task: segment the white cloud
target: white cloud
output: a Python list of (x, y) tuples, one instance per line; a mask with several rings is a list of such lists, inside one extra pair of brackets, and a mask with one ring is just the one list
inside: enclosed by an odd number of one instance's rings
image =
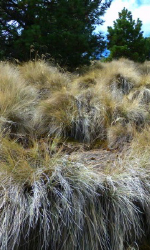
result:
[[(107, 27), (109, 26), (113, 26), (113, 21), (115, 21), (118, 17), (118, 12), (120, 12), (124, 7), (128, 9), (128, 10), (132, 12), (133, 18), (135, 20), (137, 20), (138, 17), (142, 22), (143, 26), (142, 25), (142, 29), (144, 32), (144, 36), (150, 36), (150, 1), (148, 0), (143, 0), (139, 1), (133, 0), (114, 0), (104, 16), (103, 19), (106, 22), (101, 26), (97, 27), (96, 31), (103, 31), (105, 34), (107, 31)], [(137, 3), (140, 2), (140, 4)]]
[(149, 35), (150, 37), (150, 5), (144, 5), (146, 6), (141, 6), (138, 8), (134, 10), (133, 17), (137, 19), (137, 18), (141, 18), (139, 19), (141, 20), (143, 24), (142, 29), (144, 31), (144, 35), (147, 36)]

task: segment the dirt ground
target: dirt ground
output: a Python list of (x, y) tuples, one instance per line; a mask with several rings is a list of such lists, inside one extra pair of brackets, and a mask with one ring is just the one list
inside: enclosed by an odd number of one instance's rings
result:
[(120, 159), (123, 159), (124, 155), (126, 154), (128, 150), (128, 146), (126, 146), (121, 150), (115, 149), (113, 150), (101, 148), (97, 149), (93, 149), (91, 150), (90, 148), (86, 147), (81, 144), (75, 145), (77, 146), (70, 144), (64, 144), (63, 151), (65, 151), (66, 155), (72, 160), (74, 160), (80, 163), (82, 163), (86, 166), (92, 167), (95, 171), (102, 172), (108, 172), (109, 174), (109, 170), (115, 168), (117, 163), (119, 163)]

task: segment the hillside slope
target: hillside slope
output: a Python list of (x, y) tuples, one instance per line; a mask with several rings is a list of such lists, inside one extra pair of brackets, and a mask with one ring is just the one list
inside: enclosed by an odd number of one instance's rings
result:
[(73, 73), (68, 72), (50, 65), (43, 61), (29, 62), (22, 65), (13, 65), (6, 62), (0, 62), (0, 202), (0, 249), (5, 250), (90, 250), (123, 250), (150, 249), (149, 237), (150, 233), (150, 139), (150, 62), (140, 64), (124, 59), (107, 63), (93, 62), (91, 66)]

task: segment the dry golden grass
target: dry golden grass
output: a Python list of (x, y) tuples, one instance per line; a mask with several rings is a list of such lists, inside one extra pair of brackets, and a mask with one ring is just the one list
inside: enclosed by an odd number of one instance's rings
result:
[(112, 126), (110, 126), (107, 130), (107, 135), (108, 147), (111, 149), (117, 148), (118, 149), (123, 149), (124, 145), (127, 143), (131, 142), (131, 141), (133, 138), (136, 130), (134, 126), (129, 123), (125, 124), (123, 119), (120, 117), (116, 122), (116, 124)]
[(55, 92), (50, 98), (39, 103), (39, 106), (37, 110), (35, 122), (35, 127), (36, 127), (39, 134), (47, 134), (51, 136), (57, 135), (66, 137), (70, 132), (71, 134), (71, 126), (73, 122), (74, 117), (76, 114), (76, 108), (75, 101), (74, 97), (67, 92), (65, 90), (64, 94), (63, 92)]
[(0, 63), (0, 121), (1, 129), (5, 129), (4, 130), (9, 128), (11, 133), (28, 133), (33, 131), (32, 121), (33, 115), (35, 111), (35, 107), (37, 95), (36, 90), (31, 86), (26, 86), (24, 79), (21, 77), (18, 71), (14, 66), (7, 63)]
[(27, 63), (25, 63), (21, 66), (19, 66), (19, 71), (22, 76), (25, 80), (27, 84), (35, 87), (39, 92), (40, 99), (41, 98), (46, 98), (47, 96), (53, 92), (57, 91), (61, 91), (63, 89), (67, 87), (71, 80), (70, 77), (69, 73), (61, 73), (58, 68), (54, 67), (43, 61), (37, 61), (35, 62), (31, 61)]
[(52, 157), (50, 155), (51, 146), (41, 144), (34, 141), (32, 149), (25, 149), (15, 142), (1, 136), (0, 161), (1, 172), (0, 173), (0, 187), (1, 191), (0, 204), (0, 220), (1, 224), (0, 245), (2, 249), (9, 249), (10, 244), (12, 249), (35, 249), (39, 250), (43, 248), (48, 249), (60, 249), (65, 250), (82, 248), (87, 250), (92, 249), (108, 250), (111, 249), (117, 250), (119, 245), (121, 250), (134, 245), (135, 239), (137, 243), (141, 241), (142, 237), (148, 234), (148, 230), (145, 230), (144, 223), (142, 216), (145, 215), (147, 220), (149, 219), (149, 214), (147, 210), (150, 205), (149, 198), (150, 188), (148, 184), (148, 179), (135, 169), (134, 175), (132, 170), (129, 169), (128, 163), (126, 160), (126, 167), (113, 172), (112, 177), (110, 175), (95, 173), (90, 167), (88, 168), (75, 160), (72, 161), (62, 155), (57, 154)]
[[(138, 85), (141, 79), (141, 76), (137, 69), (135, 64), (132, 62), (124, 59), (121, 60), (109, 62), (104, 64), (104, 69), (99, 71), (97, 76), (99, 84), (109, 85), (112, 89), (113, 85), (116, 85), (116, 88), (120, 88), (120, 90), (124, 91), (125, 94), (129, 92), (133, 87)], [(125, 79), (125, 81), (122, 80)]]
[(20, 185), (31, 186), (35, 181), (40, 179), (40, 175), (44, 174), (44, 172), (46, 172), (50, 174), (54, 170), (53, 167), (56, 163), (57, 159), (57, 152), (53, 158), (52, 155), (58, 145), (54, 142), (57, 140), (53, 140), (53, 142), (40, 140), (35, 142), (32, 138), (32, 147), (30, 148), (25, 148), (21, 145), (17, 143), (17, 140), (12, 140), (7, 136), (5, 134), (5, 138), (1, 133), (0, 135), (0, 165), (1, 173), (2, 177), (5, 176), (11, 177), (14, 182), (19, 184)]
[[(150, 165), (150, 103), (149, 62), (142, 65), (136, 64), (128, 60), (123, 59), (107, 63), (95, 62), (81, 75), (64, 73), (42, 61), (30, 62), (17, 67), (6, 63), (0, 63), (0, 188), (1, 192), (0, 199), (0, 250), (42, 250), (58, 249), (67, 250), (73, 249), (96, 250), (118, 250), (137, 249), (149, 237), (150, 219), (150, 187), (149, 183)], [(60, 136), (62, 143), (68, 139), (95, 147), (95, 145), (106, 145), (109, 153), (112, 149), (121, 151), (125, 145), (127, 149), (122, 151), (122, 155), (115, 160), (112, 165), (100, 172), (91, 166), (82, 164), (76, 157), (72, 158), (60, 150)], [(28, 139), (30, 143), (22, 143), (22, 138)]]
[[(138, 158), (147, 164), (148, 164), (147, 166), (149, 169), (149, 162), (150, 146), (150, 127), (148, 126), (146, 126), (142, 131), (138, 132), (136, 130), (136, 132), (131, 144), (131, 148), (130, 153), (132, 157), (136, 158), (137, 155), (138, 157)], [(143, 167), (142, 164), (141, 167)]]
[(76, 78), (72, 84), (73, 84), (72, 88), (71, 89), (73, 88), (73, 91), (75, 87), (76, 88), (80, 90), (80, 91), (86, 89), (90, 87), (94, 87), (94, 86), (96, 83), (96, 75), (97, 77), (96, 71), (93, 70), (93, 71), (88, 72), (85, 74), (81, 76)]
[(150, 62), (148, 61), (143, 62), (145, 63), (139, 64), (137, 65), (138, 69), (142, 74), (142, 75), (146, 75), (150, 74)]
[[(1, 66), (1, 71), (6, 73), (1, 75), (1, 83), (0, 100), (1, 118), (2, 124), (12, 124), (7, 128), (11, 127), (12, 133), (28, 133), (35, 130), (35, 134), (39, 136), (48, 135), (59, 135), (65, 138), (70, 138), (81, 141), (91, 143), (98, 140), (107, 140), (108, 130), (117, 130), (115, 127), (116, 120), (122, 120), (126, 124), (137, 127), (137, 128), (149, 123), (149, 103), (150, 95), (148, 85), (148, 81), (144, 79), (150, 75), (145, 76), (139, 69), (140, 66), (126, 59), (106, 63), (94, 63), (89, 70), (81, 76), (69, 76), (65, 73), (61, 73), (57, 68), (53, 67), (42, 61), (26, 63), (16, 69), (14, 66), (2, 63)], [(38, 89), (40, 100), (37, 96), (36, 89)], [(11, 87), (11, 94), (9, 90)], [(109, 140), (110, 144), (110, 135)]]
[[(110, 131), (110, 127), (113, 126), (112, 130), (116, 131), (115, 124), (116, 120), (123, 120), (128, 127), (133, 126), (137, 128), (143, 126), (148, 123), (150, 118), (148, 109), (149, 97), (149, 89), (145, 87), (142, 81), (144, 76), (139, 71), (139, 65), (135, 64), (131, 61), (124, 59), (107, 63), (95, 63), (83, 75), (70, 77), (71, 83), (67, 85), (65, 79), (62, 85), (54, 81), (56, 85), (55, 91), (49, 92), (43, 97), (44, 101), (40, 101), (36, 112), (35, 113), (35, 125), (38, 135), (58, 135), (63, 136), (65, 139), (70, 138), (84, 142), (90, 143), (94, 145), (93, 141), (102, 140), (107, 140), (108, 130)], [(28, 66), (37, 64), (37, 68), (35, 66), (35, 72), (39, 72), (40, 77), (36, 76), (38, 79), (42, 79), (42, 75), (38, 69), (39, 66), (46, 69), (45, 73), (45, 77), (48, 76), (48, 70), (49, 66), (42, 62), (34, 63), (30, 62)], [(60, 78), (60, 74), (54, 67), (55, 79)], [(111, 136), (109, 138), (109, 143), (111, 144), (110, 140)], [(27, 72), (31, 73), (28, 68)], [(50, 70), (54, 70), (51, 66)], [(126, 136), (128, 139), (128, 131)], [(26, 68), (24, 64), (23, 68)]]

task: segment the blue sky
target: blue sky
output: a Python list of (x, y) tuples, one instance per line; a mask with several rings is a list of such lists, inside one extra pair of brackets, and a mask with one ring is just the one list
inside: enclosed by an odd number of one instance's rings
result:
[(150, 0), (113, 0), (113, 1), (109, 9), (107, 9), (106, 13), (103, 17), (104, 22), (105, 21), (103, 25), (98, 27), (96, 30), (105, 32), (103, 33), (107, 33), (107, 26), (113, 26), (113, 21), (115, 21), (118, 17), (118, 12), (120, 12), (124, 7), (128, 9), (128, 10), (132, 12), (133, 19), (136, 20), (137, 20), (138, 17), (142, 22), (143, 24), (142, 29), (144, 37), (149, 37), (150, 35)]

